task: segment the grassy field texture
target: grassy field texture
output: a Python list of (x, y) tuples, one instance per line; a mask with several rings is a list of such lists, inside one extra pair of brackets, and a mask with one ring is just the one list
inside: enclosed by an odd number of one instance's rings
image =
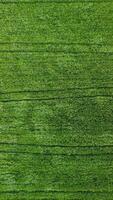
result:
[(101, 0), (4, 0), (0, 2), (0, 200), (105, 200), (113, 200), (113, 1)]

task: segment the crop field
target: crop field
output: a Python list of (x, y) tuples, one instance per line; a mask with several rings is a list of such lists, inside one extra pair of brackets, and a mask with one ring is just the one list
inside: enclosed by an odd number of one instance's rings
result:
[(113, 200), (113, 0), (0, 0), (0, 200)]

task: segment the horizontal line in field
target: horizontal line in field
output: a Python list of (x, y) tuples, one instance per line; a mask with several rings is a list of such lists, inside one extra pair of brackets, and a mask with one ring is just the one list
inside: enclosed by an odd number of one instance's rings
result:
[(0, 50), (0, 53), (50, 53), (54, 54), (58, 53), (59, 54), (60, 53), (64, 54), (68, 54), (72, 55), (70, 54), (76, 55), (80, 54), (81, 55), (85, 54), (86, 55), (93, 54), (100, 55), (98, 54), (103, 55), (113, 55), (113, 52), (103, 52), (99, 51), (101, 52), (89, 51), (90, 52), (84, 51), (75, 51), (77, 52), (71, 51), (73, 52), (67, 51), (46, 51), (32, 50)]
[(13, 145), (22, 146), (34, 146), (39, 147), (43, 147), (47, 148), (45, 147), (49, 148), (47, 147), (52, 148), (56, 148), (54, 147), (63, 148), (108, 148), (113, 147), (113, 144), (98, 145), (68, 145), (54, 144), (48, 145), (50, 144), (38, 144), (34, 143), (36, 144), (28, 143), (29, 144), (25, 143), (12, 143), (4, 142), (0, 142), (0, 145), (11, 145), (15, 146)]
[(58, 100), (73, 99), (78, 99), (91, 98), (95, 98), (99, 97), (104, 98), (113, 98), (113, 95), (95, 95), (89, 96), (85, 95), (87, 96), (72, 96), (62, 97), (58, 97), (44, 98), (30, 98), (26, 99), (28, 98), (24, 99), (8, 99), (0, 100), (1, 103), (5, 103), (16, 102), (24, 102), (27, 101), (25, 102), (30, 101), (51, 101)]
[(46, 89), (32, 90), (25, 90), (21, 91), (23, 90), (19, 91), (12, 91), (0, 92), (0, 94), (10, 94), (25, 93), (33, 93), (48, 92), (56, 92), (65, 91), (69, 91), (73, 90), (71, 91), (76, 90), (92, 90), (107, 89), (113, 89), (113, 86), (99, 86), (101, 87), (97, 86), (99, 87), (80, 87), (66, 88), (60, 88)]
[(98, 153), (92, 153), (82, 154), (76, 153), (78, 154), (69, 154), (61, 153), (63, 154), (59, 153), (60, 154), (56, 153), (44, 153), (30, 152), (20, 151), (22, 152), (16, 151), (18, 152), (14, 151), (5, 151), (2, 150), (1, 149), (0, 154), (20, 154), (25, 155), (40, 156), (56, 156), (71, 157), (79, 157), (77, 156), (81, 157), (79, 156), (84, 157), (91, 157), (100, 156), (104, 156), (113, 155), (113, 152), (100, 153), (96, 154)]
[(32, 191), (28, 190), (16, 190), (10, 191), (12, 190), (8, 191), (7, 190), (5, 191), (0, 191), (0, 193), (5, 193), (3, 194), (7, 193), (5, 194), (10, 193), (14, 194), (15, 192), (15, 194), (18, 193), (87, 193), (85, 194), (90, 193), (92, 194), (93, 192), (94, 194), (96, 193), (100, 194), (99, 193), (101, 194), (106, 193), (113, 193), (113, 191), (98, 191), (86, 190), (82, 191), (84, 190), (74, 191), (69, 191), (65, 190), (67, 191), (61, 190), (36, 190)]
[(62, 1), (58, 0), (60, 1), (54, 0), (55, 1), (51, 0), (44, 1), (42, 0), (33, 0), (35, 1), (30, 2), (32, 1), (0, 1), (0, 4), (21, 4), (21, 3), (25, 4), (29, 4), (44, 3), (44, 4), (51, 3), (58, 3), (58, 4), (62, 3), (60, 4), (64, 3), (68, 4), (73, 3), (104, 3), (113, 2), (110, 0), (86, 0), (88, 1), (84, 0), (82, 0), (78, 1), (80, 0), (76, 1), (78, 0), (73, 1), (61, 0)]
[(74, 45), (87, 46), (113, 46), (113, 44), (107, 43), (102, 42), (104, 43), (84, 43), (80, 42), (82, 43), (70, 42), (23, 42), (25, 41), (21, 42), (17, 41), (19, 42), (0, 42), (0, 45), (14, 45), (12, 44), (16, 45), (20, 45), (18, 44), (23, 45), (49, 45), (58, 46), (63, 45), (70, 46)]
[[(44, 178), (38, 178), (38, 176), (36, 180), (39, 182), (34, 182), (36, 183), (32, 182), (27, 182), (29, 183), (24, 182), (16, 183), (18, 182), (9, 183), (4, 181), (0, 181), (0, 184), (3, 185), (10, 185), (8, 184), (13, 185), (38, 185), (36, 184), (40, 182), (39, 181), (44, 181), (45, 180), (45, 176)], [(59, 178), (59, 183), (60, 181), (69, 180), (76, 181), (76, 176), (71, 175), (73, 176), (62, 177), (64, 178), (60, 177)], [(2, 176), (8, 176), (6, 175), (11, 176), (15, 176), (15, 178), (18, 172), (17, 170), (15, 173), (9, 173), (11, 172), (7, 173), (3, 172), (5, 173), (1, 173)], [(46, 182), (47, 181), (52, 183), (53, 181), (53, 177), (49, 178), (46, 178)], [(37, 176), (38, 175), (35, 171), (35, 175)], [(107, 166), (106, 169), (107, 171)]]
[[(19, 137), (17, 136), (21, 137), (19, 136), (23, 137), (23, 132), (21, 134), (21, 131), (25, 131), (24, 132), (24, 135), (25, 137), (29, 135), (30, 136), (32, 137), (37, 134), (37, 136), (42, 132), (40, 131), (41, 132), (35, 131), (38, 129), (34, 130), (32, 130), (28, 129), (27, 131), (29, 132), (25, 132), (26, 130), (27, 129), (20, 129), (18, 133), (17, 132), (19, 128), (17, 126), (17, 130), (16, 128), (12, 130), (9, 129), (11, 128), (7, 128), (7, 129), (3, 131), (3, 130), (0, 131), (0, 135), (4, 136), (3, 135), (3, 133), (6, 138), (8, 134), (9, 135), (13, 137), (14, 136)], [(107, 136), (107, 137), (111, 137), (112, 132), (113, 132), (113, 129), (108, 129), (108, 130), (104, 130), (102, 131), (101, 129), (101, 133), (105, 133), (105, 136), (107, 131), (107, 134), (109, 130), (110, 133), (111, 131), (111, 134), (108, 134)], [(90, 135), (92, 132), (92, 130), (88, 130), (89, 132), (89, 133), (88, 134), (86, 128), (85, 130), (84, 128), (84, 131), (82, 130), (82, 134), (84, 134), (84, 132), (86, 133), (89, 135), (90, 132)], [(73, 131), (74, 132), (70, 132), (72, 133), (68, 135), (69, 138), (74, 136), (75, 133), (77, 133)], [(58, 130), (57, 134), (61, 129), (54, 128), (56, 129), (52, 129), (52, 131), (56, 131)], [(50, 137), (50, 132), (46, 131), (43, 130), (43, 133), (48, 133)], [(68, 129), (67, 128), (68, 134), (70, 129), (69, 128)], [(63, 128), (62, 131), (66, 130), (67, 129)], [(77, 132), (78, 133), (76, 134), (81, 134), (81, 132)], [(73, 147), (74, 149), (74, 145), (72, 145)], [(65, 133), (64, 131), (63, 135)], [(82, 138), (84, 138), (83, 135)], [(69, 145), (70, 147), (72, 146), (70, 145)], [(90, 140), (91, 142), (91, 137)], [(75, 146), (77, 149), (76, 145)], [(62, 139), (62, 136), (61, 137)]]

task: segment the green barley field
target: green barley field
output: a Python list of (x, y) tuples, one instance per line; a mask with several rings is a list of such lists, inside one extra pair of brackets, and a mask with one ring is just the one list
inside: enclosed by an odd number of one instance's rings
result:
[(0, 200), (113, 200), (113, 0), (0, 0)]

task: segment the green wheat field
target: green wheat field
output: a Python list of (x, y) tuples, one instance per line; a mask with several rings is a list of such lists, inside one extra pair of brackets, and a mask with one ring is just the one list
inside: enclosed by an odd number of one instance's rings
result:
[(113, 0), (0, 0), (0, 200), (113, 200)]

